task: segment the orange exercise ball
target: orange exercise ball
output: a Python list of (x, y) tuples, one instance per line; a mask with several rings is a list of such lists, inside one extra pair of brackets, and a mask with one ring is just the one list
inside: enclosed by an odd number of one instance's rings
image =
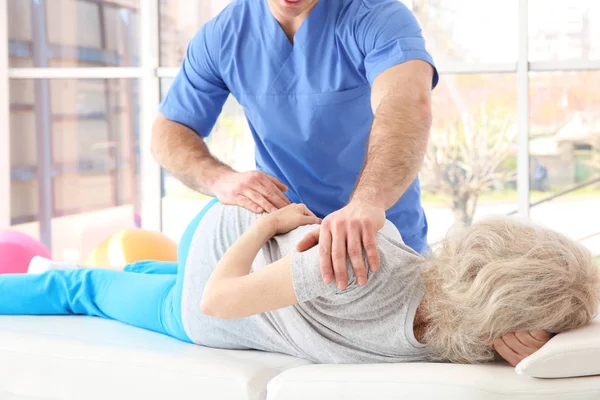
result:
[(127, 229), (112, 235), (106, 239), (90, 253), (84, 265), (94, 267), (123, 266), (127, 264), (145, 260), (168, 261), (177, 261), (177, 244), (172, 240), (163, 234), (158, 232), (141, 229)]

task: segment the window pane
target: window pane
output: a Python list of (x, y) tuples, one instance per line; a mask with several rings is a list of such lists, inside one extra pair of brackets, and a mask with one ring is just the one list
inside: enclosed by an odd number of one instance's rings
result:
[(582, 72), (547, 72), (530, 74), (531, 125), (530, 129), (531, 197), (533, 203), (552, 195), (567, 191), (580, 185), (586, 185), (580, 189), (572, 191), (543, 204), (532, 206), (531, 211), (532, 219), (557, 230), (583, 243), (596, 253), (600, 255), (600, 182), (585, 184), (600, 179), (600, 99), (597, 95), (596, 88), (600, 87), (600, 71), (584, 71)]
[[(254, 150), (254, 142), (242, 108), (231, 95), (230, 96), (211, 134), (207, 139), (207, 145), (214, 156), (237, 171), (246, 171), (255, 169)], [(188, 188), (168, 173), (163, 172), (163, 198), (162, 202), (163, 232), (174, 239), (178, 240), (189, 222), (211, 198), (196, 192)], [(172, 79), (161, 79), (161, 93), (165, 96)]]
[(443, 237), (454, 222), (470, 223), (471, 219), (493, 214), (498, 215), (506, 214), (516, 209), (516, 89), (516, 78), (514, 74), (475, 74), (471, 75), (443, 75), (433, 95), (433, 105), (434, 119), (426, 161), (421, 173), (424, 206), (430, 227), (429, 242), (433, 243)]
[(596, 0), (529, 0), (529, 14), (530, 60), (535, 61), (562, 60), (600, 60), (600, 3)]
[(52, 192), (47, 200), (51, 205), (51, 234), (53, 255), (58, 259), (80, 262), (103, 239), (118, 230), (135, 226), (139, 197), (138, 173), (139, 169), (139, 131), (138, 122), (139, 104), (136, 80), (50, 80), (10, 80), (11, 186), (11, 212), (13, 228), (39, 238), (40, 203), (38, 195), (45, 186)]
[(518, 0), (495, 0), (491, 1), (471, 0), (412, 0), (412, 8), (420, 22), (422, 26), (428, 49), (432, 54), (436, 63), (459, 62), (515, 62), (517, 57), (518, 13)]
[(160, 63), (162, 66), (173, 67), (179, 66), (183, 60), (188, 43), (198, 30), (200, 26), (217, 15), (229, 4), (230, 0), (160, 0)]
[(139, 64), (139, 21), (138, 14), (139, 0), (122, 0), (118, 2), (79, 0), (8, 0), (9, 42), (9, 61), (11, 67), (24, 67), (119, 66), (134, 66)]

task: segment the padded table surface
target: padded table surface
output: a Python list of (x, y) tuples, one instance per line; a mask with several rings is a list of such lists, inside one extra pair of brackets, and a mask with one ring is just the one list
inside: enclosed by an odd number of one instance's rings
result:
[(600, 400), (600, 376), (580, 378), (542, 380), (520, 376), (508, 365), (487, 365), (483, 366), (440, 364), (318, 365), (284, 355), (252, 351), (231, 351), (205, 348), (180, 342), (165, 336), (112, 321), (89, 317), (18, 317), (0, 316), (0, 400), (94, 400), (98, 399), (183, 400), (259, 400), (338, 400), (401, 400), (405, 399), (478, 400), (514, 399), (519, 400)]
[(371, 365), (309, 365), (288, 370), (273, 379), (268, 386), (268, 400), (303, 400), (307, 399), (380, 400), (509, 400), (600, 400), (600, 376), (579, 378), (546, 380), (524, 377), (516, 374), (515, 370), (507, 364), (481, 365), (461, 365), (455, 364), (405, 363), (407, 364)]
[(236, 351), (212, 349), (184, 343), (163, 335), (139, 329), (116, 322), (91, 317), (73, 316), (48, 317), (0, 316), (0, 399), (5, 400), (107, 400), (133, 399), (148, 400), (201, 400), (221, 399), (226, 400), (265, 399), (267, 382), (283, 370), (309, 363), (289, 356), (255, 351)]

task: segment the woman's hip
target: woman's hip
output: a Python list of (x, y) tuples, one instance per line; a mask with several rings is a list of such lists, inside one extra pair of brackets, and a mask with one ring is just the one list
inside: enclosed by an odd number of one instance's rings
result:
[(192, 220), (188, 225), (181, 238), (178, 247), (178, 261), (180, 266), (185, 264), (191, 243), (193, 238), (200, 223), (209, 210), (217, 203), (219, 199), (215, 198), (208, 202), (205, 206)]

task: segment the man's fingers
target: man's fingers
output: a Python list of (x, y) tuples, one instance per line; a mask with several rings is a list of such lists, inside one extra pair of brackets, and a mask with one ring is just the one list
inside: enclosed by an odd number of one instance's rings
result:
[(252, 189), (248, 189), (242, 194), (246, 197), (269, 213), (273, 212), (278, 209), (271, 203), (261, 194)]
[(279, 187), (276, 186), (270, 179), (263, 177), (255, 189), (259, 192), (276, 207), (279, 209), (284, 207), (290, 203)]
[(367, 224), (363, 224), (362, 234), (362, 238), (363, 244), (367, 257), (368, 265), (372, 272), (376, 272), (379, 268), (379, 254), (377, 249), (376, 240), (376, 232), (370, 224), (366, 223)]
[(334, 277), (331, 259), (331, 253), (332, 239), (331, 235), (330, 230), (323, 227), (321, 227), (319, 236), (318, 240), (319, 252), (319, 261), (321, 273), (323, 279), (326, 284), (332, 283)]
[(282, 192), (284, 192), (288, 190), (288, 187), (276, 178), (270, 175), (266, 174), (265, 174), (269, 180), (273, 182)]
[(508, 363), (514, 367), (522, 360), (512, 349), (510, 349), (502, 339), (496, 339), (494, 342), (494, 348), (502, 358), (504, 358)]
[(517, 354), (524, 358), (532, 354), (536, 349), (530, 348), (523, 343), (519, 340), (515, 333), (510, 332), (506, 334), (502, 337), (505, 344)]
[(297, 243), (296, 248), (297, 252), (302, 252), (307, 250), (313, 247), (319, 243), (320, 228), (316, 228), (316, 229), (308, 233)]
[(255, 213), (260, 214), (264, 212), (263, 208), (262, 208), (252, 201), (246, 197), (242, 196), (237, 196), (235, 204), (236, 204), (245, 208)]
[(367, 275), (363, 253), (361, 235), (360, 224), (350, 221), (347, 237), (347, 247), (348, 253), (354, 272), (358, 284), (362, 286), (366, 284), (367, 280)]
[(284, 196), (274, 185), (270, 184), (270, 187), (266, 187), (260, 183), (256, 189), (256, 190), (268, 201), (279, 210), (289, 204), (283, 200)]
[(345, 221), (337, 221), (333, 227), (331, 237), (332, 237), (331, 256), (336, 283), (339, 290), (346, 290), (348, 283), (347, 267), (346, 236)]

